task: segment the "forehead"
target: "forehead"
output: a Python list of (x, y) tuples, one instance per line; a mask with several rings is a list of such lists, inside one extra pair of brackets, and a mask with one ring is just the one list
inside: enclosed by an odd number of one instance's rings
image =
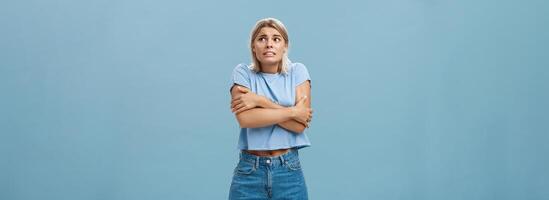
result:
[(274, 28), (270, 27), (263, 27), (263, 29), (262, 27), (258, 33), (258, 36), (266, 35), (268, 36), (279, 35), (280, 37), (281, 33)]

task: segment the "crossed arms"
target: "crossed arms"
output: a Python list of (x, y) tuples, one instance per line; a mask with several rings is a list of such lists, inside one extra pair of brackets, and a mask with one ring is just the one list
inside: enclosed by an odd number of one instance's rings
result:
[(291, 107), (285, 107), (277, 104), (264, 97), (251, 92), (248, 88), (238, 85), (233, 86), (231, 90), (231, 97), (232, 95), (231, 106), (232, 112), (235, 113), (236, 118), (241, 128), (257, 128), (276, 124), (283, 128), (296, 133), (302, 133), (309, 125), (312, 118), (312, 114), (310, 92), (310, 81), (306, 81), (296, 87), (296, 104)]

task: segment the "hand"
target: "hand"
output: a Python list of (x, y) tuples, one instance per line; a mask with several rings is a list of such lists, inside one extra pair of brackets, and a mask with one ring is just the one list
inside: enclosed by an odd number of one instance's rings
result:
[(257, 95), (245, 88), (236, 85), (237, 89), (243, 94), (241, 94), (232, 99), (231, 104), (231, 110), (236, 114), (240, 113), (249, 109), (251, 109), (259, 106), (262, 99), (262, 96)]
[(309, 127), (309, 124), (312, 118), (312, 114), (313, 110), (305, 105), (305, 101), (307, 98), (307, 96), (303, 96), (297, 101), (296, 105), (292, 108), (293, 110), (293, 118), (297, 121), (301, 123), (307, 127)]

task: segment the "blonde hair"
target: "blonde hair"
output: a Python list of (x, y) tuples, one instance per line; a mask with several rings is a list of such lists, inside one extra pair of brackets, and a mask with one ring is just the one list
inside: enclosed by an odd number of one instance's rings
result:
[(286, 43), (287, 49), (282, 58), (282, 60), (279, 64), (278, 71), (279, 72), (286, 74), (289, 68), (290, 61), (288, 57), (289, 43), (288, 33), (285, 27), (282, 22), (274, 18), (267, 18), (257, 21), (254, 27), (251, 32), (250, 43), (250, 49), (252, 57), (251, 69), (256, 72), (261, 72), (261, 64), (254, 54), (253, 49), (254, 40), (257, 36), (262, 28), (267, 27), (273, 28), (279, 32)]

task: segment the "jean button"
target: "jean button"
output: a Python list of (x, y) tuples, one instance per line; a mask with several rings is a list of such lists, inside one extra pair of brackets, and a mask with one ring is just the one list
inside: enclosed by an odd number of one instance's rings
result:
[(268, 165), (271, 161), (270, 160), (266, 160), (266, 162)]

